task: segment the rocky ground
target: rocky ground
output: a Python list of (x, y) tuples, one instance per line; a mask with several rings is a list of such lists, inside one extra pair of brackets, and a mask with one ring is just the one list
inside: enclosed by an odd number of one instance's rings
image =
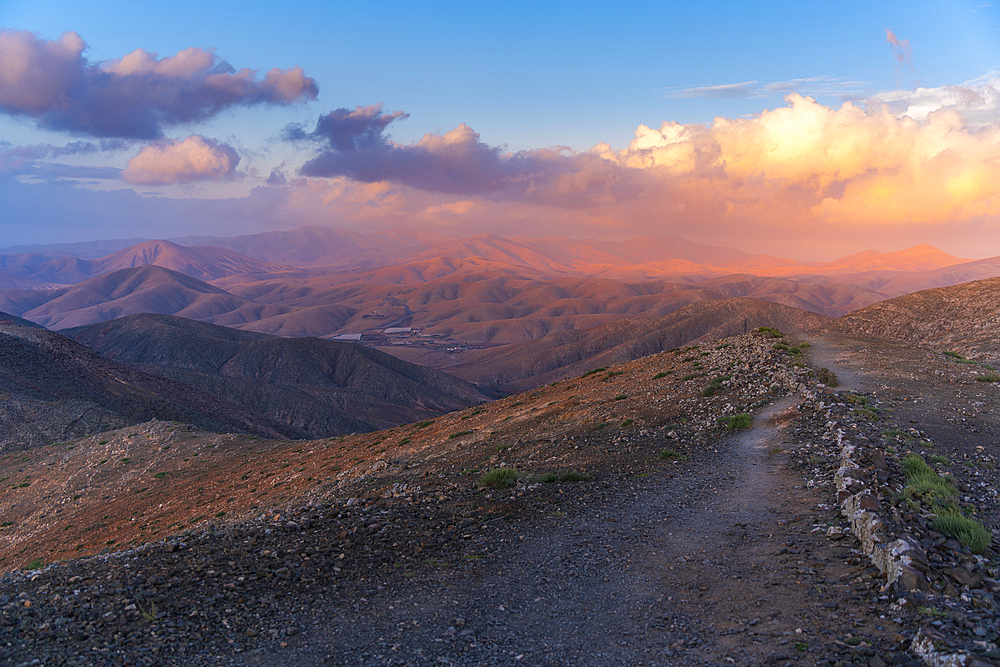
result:
[[(957, 654), (957, 664), (1000, 664), (996, 648), (996, 564), (991, 546), (978, 555), (933, 530), (933, 515), (907, 500), (900, 461), (911, 451), (942, 457), (931, 465), (954, 476), (962, 505), (989, 526), (996, 525), (996, 385), (974, 379), (987, 370), (932, 352), (841, 338), (813, 338), (811, 348), (756, 333), (693, 349), (661, 354), (419, 425), (336, 443), (340, 470), (317, 479), (334, 443), (262, 445), (256, 456), (280, 469), (286, 447), (299, 449), (301, 484), (280, 495), (212, 493), (242, 509), (214, 518), (212, 503), (174, 511), (203, 513), (190, 530), (126, 551), (70, 560), (35, 570), (12, 570), (0, 580), (0, 664), (191, 665), (626, 665), (916, 665)], [(855, 444), (852, 473), (872, 494), (886, 540), (909, 535), (926, 558), (913, 560), (915, 592), (889, 583), (857, 538), (840, 506), (846, 442)], [(69, 531), (22, 508), (20, 533), (43, 546)], [(526, 472), (508, 490), (479, 487), (482, 472), (502, 466)], [(819, 385), (809, 366), (833, 368), (849, 388), (835, 390)], [(219, 453), (214, 473), (219, 487), (246, 473)], [(590, 481), (542, 483), (542, 474), (584, 470)], [(55, 460), (38, 455), (17, 473), (58, 470)], [(746, 411), (756, 414), (751, 428), (728, 430), (729, 419)], [(106, 530), (121, 530), (128, 516), (108, 517)], [(178, 431), (173, 442), (198, 441)]]

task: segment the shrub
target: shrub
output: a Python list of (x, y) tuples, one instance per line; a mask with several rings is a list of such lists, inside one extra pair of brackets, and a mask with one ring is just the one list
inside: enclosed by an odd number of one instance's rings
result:
[(729, 418), (726, 424), (726, 429), (732, 431), (750, 428), (752, 424), (752, 417), (747, 413), (741, 413)]
[(975, 377), (976, 381), (983, 382), (988, 382), (993, 383), (1000, 382), (1000, 375), (992, 373), (990, 374), (982, 375)]
[(823, 367), (816, 371), (816, 377), (819, 382), (830, 387), (835, 387), (839, 385), (839, 380), (835, 373), (826, 367)]
[(922, 457), (916, 454), (912, 454), (903, 459), (902, 466), (904, 472), (905, 478), (909, 481), (916, 478), (926, 476), (937, 476), (934, 471), (925, 461)]
[(667, 373), (665, 372), (659, 372), (654, 375), (652, 379), (655, 380), (660, 379), (664, 377), (666, 377)]
[(990, 543), (993, 535), (977, 520), (963, 516), (957, 512), (939, 515), (933, 522), (934, 528), (939, 532), (957, 538), (961, 544), (975, 553), (981, 553)]
[(24, 569), (29, 570), (34, 570), (39, 569), (43, 567), (44, 563), (42, 558), (36, 558), (25, 565)]
[(600, 367), (591, 370), (584, 373), (579, 377), (583, 378), (608, 370), (606, 367)]
[(619, 426), (623, 428), (631, 425), (634, 421), (634, 420), (630, 418), (625, 420)]
[(453, 433), (448, 436), (448, 439), (454, 439), (468, 435), (474, 432), (470, 430), (464, 430)]
[(766, 336), (776, 338), (782, 338), (783, 334), (776, 328), (763, 326), (758, 328), (758, 332)]
[(658, 457), (660, 461), (675, 460), (682, 461), (687, 460), (687, 456), (672, 449), (662, 449), (659, 454)]
[(512, 487), (521, 473), (515, 468), (504, 467), (494, 469), (487, 472), (480, 478), (480, 486), (498, 489), (503, 489)]

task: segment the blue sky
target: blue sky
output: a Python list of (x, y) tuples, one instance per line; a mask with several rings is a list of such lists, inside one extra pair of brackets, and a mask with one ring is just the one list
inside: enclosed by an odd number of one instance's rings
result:
[[(117, 58), (137, 48), (169, 55), (188, 47), (211, 47), (235, 66), (262, 69), (300, 65), (320, 83), (320, 96), (310, 109), (241, 113), (217, 119), (215, 127), (255, 142), (270, 138), (288, 118), (306, 122), (322, 110), (378, 103), (412, 114), (392, 135), (405, 142), (467, 122), (490, 144), (505, 144), (514, 151), (563, 144), (582, 151), (603, 140), (618, 148), (629, 141), (636, 125), (669, 121), (706, 123), (716, 116), (751, 114), (781, 104), (781, 94), (739, 99), (675, 97), (683, 89), (757, 81), (761, 84), (824, 77), (830, 80), (796, 87), (829, 104), (839, 101), (836, 93), (856, 96), (918, 82), (926, 86), (961, 83), (1000, 68), (1000, 10), (981, 1), (702, 3), (676, 2), (612, 3), (302, 2), (292, 3), (64, 1), (27, 0), (0, 3), (0, 26), (27, 29), (51, 39), (73, 29), (88, 43), (90, 60)], [(888, 27), (913, 47), (913, 70), (899, 67), (884, 37)]]
[[(130, 185), (116, 179), (76, 180), (72, 187), (111, 190), (126, 188), (183, 200), (249, 196), (276, 167), (291, 180), (316, 149), (283, 140), (282, 132), (290, 122), (309, 128), (333, 109), (383, 104), (383, 112), (404, 111), (410, 116), (392, 121), (383, 137), (403, 146), (468, 125), (479, 148), (516, 152), (562, 145), (584, 153), (603, 141), (619, 152), (629, 147), (640, 124), (656, 129), (665, 121), (708, 126), (716, 119), (753, 119), (787, 105), (785, 95), (796, 92), (833, 111), (849, 99), (861, 105), (893, 92), (932, 88), (935, 101), (949, 85), (986, 85), (1000, 68), (1000, 9), (984, 1), (701, 3), (532, 3), (292, 2), (288, 3), (65, 1), (0, 1), (0, 30), (28, 30), (47, 41), (73, 30), (88, 44), (83, 57), (95, 65), (141, 49), (164, 58), (190, 47), (210, 49), (236, 69), (300, 68), (320, 86), (318, 96), (293, 103), (226, 108), (204, 120), (167, 127), (162, 139), (179, 142), (192, 135), (206, 138), (198, 149), (232, 148), (241, 158), (223, 176), (181, 183)], [(551, 231), (575, 235), (620, 236), (651, 231), (629, 217), (649, 212), (595, 211), (575, 234), (566, 202), (511, 216), (511, 193), (459, 197), (453, 184), (436, 187), (389, 175), (382, 181), (337, 181), (351, 176), (321, 175), (333, 193), (317, 197), (328, 209), (286, 216), (291, 223), (341, 224), (363, 230), (405, 224), (503, 233), (495, 221), (552, 215)], [(94, 224), (101, 212), (91, 196), (76, 226), (39, 207), (36, 220), (0, 228), (11, 243), (58, 235), (86, 238), (113, 233)], [(89, 140), (85, 135), (41, 129), (26, 116), (0, 115), (0, 141), (15, 147)], [(63, 164), (124, 168), (143, 146), (134, 142), (123, 150), (59, 157)], [(671, 217), (672, 203), (656, 209), (663, 230), (692, 236), (734, 232), (742, 223), (735, 219), (712, 232)], [(179, 223), (170, 229), (137, 225), (118, 236), (191, 233)], [(369, 213), (391, 196), (406, 197), (409, 204), (382, 219)], [(992, 205), (962, 211), (980, 229), (992, 229)], [(281, 207), (316, 193), (316, 182), (299, 180), (295, 198), (287, 184)], [(897, 102), (897, 114), (911, 112), (921, 124), (939, 103), (932, 100), (923, 112), (913, 112), (912, 102)], [(961, 111), (977, 127), (992, 120), (992, 105), (974, 114)], [(470, 214), (430, 220), (428, 211), (474, 211)], [(829, 185), (808, 210), (828, 210)], [(939, 226), (920, 240), (954, 239)], [(908, 48), (897, 50), (886, 40), (889, 28)], [(895, 238), (899, 231), (884, 231), (858, 243)], [(212, 230), (218, 234), (232, 230), (232, 214)], [(248, 229), (275, 225), (275, 219), (247, 221)], [(975, 231), (967, 231), (963, 247), (973, 248)], [(20, 183), (39, 181), (20, 174)], [(44, 201), (35, 193), (24, 201)]]

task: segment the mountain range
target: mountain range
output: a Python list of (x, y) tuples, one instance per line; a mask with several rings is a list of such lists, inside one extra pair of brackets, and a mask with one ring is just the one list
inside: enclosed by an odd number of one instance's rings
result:
[[(587, 329), (625, 318), (661, 318), (699, 300), (744, 297), (759, 299), (835, 317), (916, 290), (1000, 276), (1000, 258), (966, 261), (925, 244), (893, 253), (864, 252), (829, 262), (809, 263), (691, 242), (677, 236), (661, 235), (622, 241), (579, 240), (560, 237), (532, 238), (486, 234), (464, 239), (435, 233), (397, 230), (367, 234), (326, 228), (308, 227), (228, 238), (188, 237), (168, 241), (130, 240), (9, 248), (0, 255), (0, 309), (54, 329), (80, 326), (142, 312), (172, 315), (274, 335), (331, 337), (361, 333), (365, 342), (407, 356), (374, 334), (390, 327), (413, 327), (450, 345), (493, 346), (531, 341), (554, 332)], [(104, 256), (90, 256), (113, 248), (117, 250)]]

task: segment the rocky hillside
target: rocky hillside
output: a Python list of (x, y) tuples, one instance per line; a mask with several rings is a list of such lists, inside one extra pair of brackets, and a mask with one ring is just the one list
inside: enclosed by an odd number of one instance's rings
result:
[(628, 319), (587, 329), (556, 332), (530, 342), (472, 352), (462, 357), (462, 365), (447, 369), (456, 375), (484, 385), (508, 391), (529, 389), (600, 366), (624, 362), (691, 344), (714, 340), (750, 331), (762, 326), (779, 328), (784, 331), (800, 332), (817, 328), (829, 319), (822, 315), (770, 302), (747, 298), (733, 298), (724, 300), (706, 300), (693, 303), (667, 316), (653, 319)]
[(155, 419), (169, 420), (195, 424), (205, 429), (249, 433), (270, 437), (287, 437), (282, 425), (208, 393), (104, 358), (89, 348), (59, 334), (34, 325), (26, 326), (7, 316), (0, 318), (0, 391), (0, 450), (23, 449)]
[(948, 287), (926, 290), (874, 304), (840, 317), (827, 325), (827, 330), (847, 334), (864, 335), (942, 350), (959, 352), (967, 357), (995, 365), (1000, 363), (1000, 278), (991, 278)]
[(111, 359), (136, 365), (148, 372), (167, 377), (211, 393), (285, 425), (296, 437), (313, 438), (375, 430), (424, 419), (489, 400), (475, 386), (448, 374), (412, 364), (364, 346), (312, 338), (282, 338), (163, 315), (141, 314), (62, 331), (67, 335)]

